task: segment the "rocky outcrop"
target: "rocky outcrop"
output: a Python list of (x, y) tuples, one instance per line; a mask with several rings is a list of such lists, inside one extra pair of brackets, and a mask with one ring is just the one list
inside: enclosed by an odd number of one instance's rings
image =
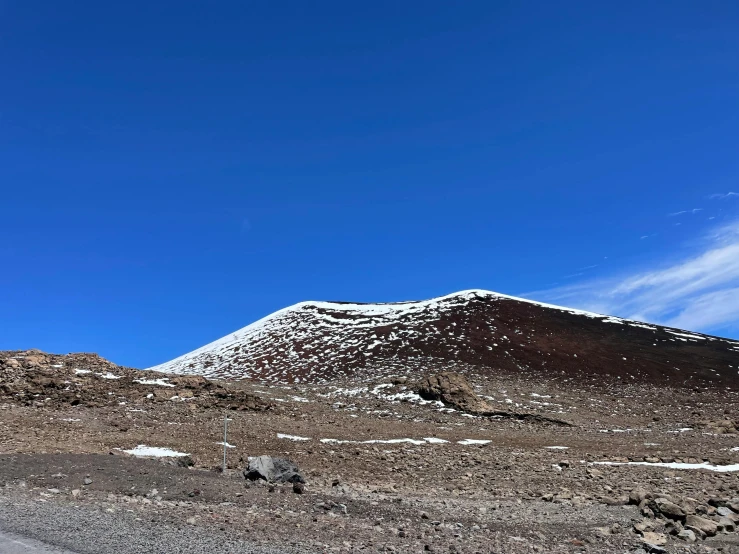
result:
[(8, 397), (20, 405), (41, 407), (60, 406), (65, 405), (95, 407), (118, 405), (122, 402), (135, 405), (163, 402), (184, 402), (204, 408), (214, 408), (243, 411), (261, 411), (275, 408), (274, 403), (238, 388), (231, 388), (208, 380), (201, 376), (174, 376), (119, 366), (95, 354), (83, 353), (63, 355), (49, 354), (34, 350), (24, 351), (0, 351), (0, 396)]
[(444, 372), (425, 378), (419, 386), (418, 393), (421, 397), (427, 400), (441, 401), (446, 406), (457, 410), (476, 415), (492, 415), (496, 410), (489, 404), (478, 397), (463, 375), (452, 372)]

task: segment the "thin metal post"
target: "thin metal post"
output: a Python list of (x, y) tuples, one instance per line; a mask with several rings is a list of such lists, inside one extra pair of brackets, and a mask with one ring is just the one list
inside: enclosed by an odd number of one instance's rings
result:
[(227, 425), (228, 419), (227, 415), (224, 415), (224, 428), (223, 451), (223, 461), (222, 472), (225, 476), (226, 470), (227, 445), (228, 444), (227, 439)]

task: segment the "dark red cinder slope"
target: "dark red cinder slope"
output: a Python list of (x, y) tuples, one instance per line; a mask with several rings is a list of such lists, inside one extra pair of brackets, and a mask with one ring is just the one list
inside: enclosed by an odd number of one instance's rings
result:
[(387, 304), (357, 304), (337, 302), (305, 302), (286, 308), (234, 333), (176, 359), (151, 369), (170, 373), (199, 374), (212, 378), (249, 379), (277, 383), (323, 383), (342, 380), (370, 380), (393, 375), (419, 376), (433, 371), (453, 370), (493, 376), (502, 373), (527, 373), (549, 377), (576, 378), (582, 382), (617, 381), (675, 386), (703, 386), (730, 387), (739, 384), (739, 341), (732, 340), (549, 305), (475, 289), (425, 301)]

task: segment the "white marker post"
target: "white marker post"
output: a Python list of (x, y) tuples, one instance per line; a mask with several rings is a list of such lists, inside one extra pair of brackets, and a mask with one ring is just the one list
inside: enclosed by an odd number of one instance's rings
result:
[(227, 438), (227, 431), (228, 419), (227, 415), (224, 415), (224, 428), (223, 451), (223, 461), (222, 472), (225, 476), (226, 470), (227, 446), (228, 445)]

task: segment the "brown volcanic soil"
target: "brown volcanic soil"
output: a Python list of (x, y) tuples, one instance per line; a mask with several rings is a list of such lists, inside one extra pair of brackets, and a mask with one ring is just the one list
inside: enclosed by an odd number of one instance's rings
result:
[(196, 351), (155, 368), (165, 372), (199, 374), (212, 378), (247, 378), (276, 383), (325, 383), (340, 379), (364, 380), (400, 374), (418, 378), (431, 372), (469, 370), (492, 378), (505, 374), (535, 373), (546, 379), (556, 377), (596, 383), (605, 378), (675, 386), (736, 386), (739, 363), (739, 342), (669, 328), (538, 304), (482, 291), (469, 291), (425, 302), (392, 304), (303, 303), (276, 313), (262, 321)]
[[(639, 488), (710, 513), (709, 499), (739, 497), (738, 474), (654, 467), (591, 465), (599, 461), (656, 460), (739, 464), (739, 436), (735, 431), (739, 410), (738, 393), (728, 388), (674, 388), (604, 382), (598, 386), (525, 374), (492, 377), (469, 372), (474, 390), (493, 408), (566, 420), (572, 427), (500, 418), (475, 417), (418, 400), (404, 379), (358, 384), (271, 386), (246, 382), (200, 385), (190, 401), (172, 393), (184, 389), (132, 383), (141, 374), (112, 365), (105, 371), (131, 378), (115, 380), (80, 374), (80, 397), (93, 400), (76, 404), (27, 391), (0, 394), (0, 490), (1, 496), (133, 512), (143, 519), (219, 529), (265, 543), (302, 545), (317, 552), (504, 552), (637, 552), (642, 539), (631, 527), (643, 521), (662, 532), (664, 521), (641, 516), (637, 507), (625, 505), (625, 496)], [(263, 454), (286, 456), (298, 463), (308, 482), (304, 495), (293, 494), (290, 487), (247, 486), (239, 474), (249, 456)], [(669, 537), (668, 552), (739, 552), (738, 535), (731, 532), (692, 545)], [(179, 467), (174, 462), (133, 458), (122, 452), (139, 444), (171, 448), (191, 455), (194, 468)], [(69, 380), (79, 359), (48, 356), (46, 365), (28, 370), (50, 374), (63, 370), (59, 379)], [(233, 410), (211, 401), (209, 386), (245, 400), (245, 410)], [(229, 413), (229, 473), (215, 471), (221, 462), (222, 414)], [(24, 372), (16, 372), (15, 387), (22, 386)], [(28, 354), (0, 353), (2, 360)], [(141, 389), (166, 393), (150, 398)], [(364, 442), (412, 439), (417, 442)]]

